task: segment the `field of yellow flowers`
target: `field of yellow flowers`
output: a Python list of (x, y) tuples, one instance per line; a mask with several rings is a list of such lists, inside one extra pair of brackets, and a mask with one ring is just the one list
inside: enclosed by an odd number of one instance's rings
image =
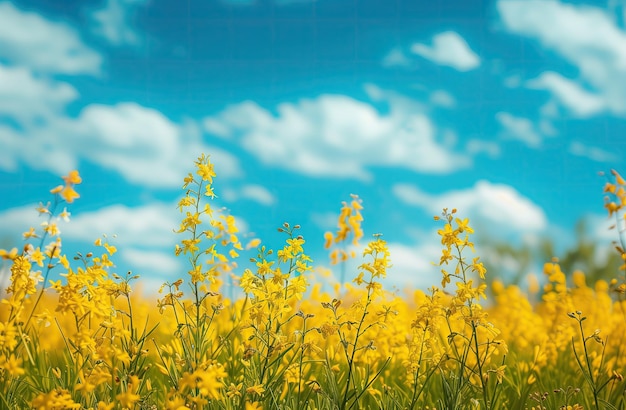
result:
[[(157, 300), (148, 300), (131, 291), (140, 281), (139, 277), (113, 273), (116, 248), (105, 237), (95, 240), (95, 250), (69, 257), (63, 254), (57, 221), (68, 216), (67, 208), (78, 196), (75, 187), (83, 181), (76, 170), (63, 177), (64, 184), (52, 189), (53, 201), (37, 209), (46, 221), (41, 229), (24, 232), (25, 245), (0, 253), (11, 274), (9, 287), (2, 294), (0, 314), (0, 409), (469, 409), (625, 409), (626, 403), (624, 375), (626, 360), (626, 282), (623, 268), (611, 282), (587, 283), (583, 272), (562, 272), (556, 259), (544, 265), (545, 287), (530, 290), (537, 302), (525, 290), (495, 281), (489, 290), (485, 281), (486, 268), (474, 252), (469, 221), (450, 208), (435, 217), (441, 242), (441, 283), (406, 297), (386, 291), (381, 283), (392, 263), (385, 241), (377, 234), (365, 246), (361, 256), (348, 251), (363, 240), (361, 202), (356, 195), (340, 209), (337, 232), (325, 234), (326, 246), (335, 265), (356, 257), (360, 265), (349, 284), (336, 287), (331, 293), (322, 290), (298, 227), (286, 223), (278, 229), (286, 236), (282, 249), (268, 249), (256, 239), (245, 245), (240, 242), (235, 219), (212, 208), (214, 170), (209, 158), (203, 154), (183, 182), (184, 196), (178, 204), (181, 213), (180, 240), (173, 251), (189, 263), (186, 275), (162, 286)], [(605, 187), (607, 211), (622, 226), (626, 201), (626, 182), (614, 170)], [(233, 277), (245, 296), (232, 301), (221, 294), (221, 283)], [(246, 248), (258, 249), (250, 268), (240, 271), (236, 263)], [(61, 280), (48, 280), (52, 271), (60, 274)], [(626, 259), (622, 243), (615, 248)]]

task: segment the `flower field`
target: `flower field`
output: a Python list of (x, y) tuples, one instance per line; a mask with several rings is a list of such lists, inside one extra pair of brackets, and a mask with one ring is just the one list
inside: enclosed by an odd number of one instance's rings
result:
[[(214, 170), (209, 157), (202, 155), (183, 182), (184, 197), (179, 202), (181, 221), (175, 254), (187, 262), (188, 271), (162, 287), (154, 301), (132, 292), (142, 278), (114, 272), (115, 247), (106, 236), (95, 240), (93, 249), (84, 254), (64, 255), (57, 222), (69, 216), (65, 207), (78, 198), (77, 187), (82, 181), (76, 170), (64, 177), (64, 184), (52, 189), (53, 201), (37, 209), (46, 221), (39, 230), (32, 228), (24, 233), (25, 243), (0, 252), (11, 278), (0, 307), (0, 409), (445, 409), (626, 409), (626, 269), (619, 270), (611, 282), (588, 283), (583, 272), (562, 272), (557, 260), (545, 262), (543, 288), (527, 290), (493, 281), (489, 289), (485, 279), (498, 273), (487, 272), (472, 243), (473, 228), (460, 210), (450, 208), (435, 216), (441, 247), (441, 282), (425, 290), (414, 290), (409, 298), (386, 290), (381, 283), (393, 262), (383, 236), (363, 237), (361, 200), (354, 195), (340, 210), (336, 231), (325, 234), (326, 246), (334, 266), (338, 269), (350, 259), (358, 260), (358, 270), (346, 273), (352, 281), (329, 291), (321, 287), (320, 273), (307, 253), (305, 238), (299, 235), (299, 226), (286, 223), (278, 229), (285, 235), (284, 247), (272, 250), (256, 239), (246, 244), (240, 242), (235, 219), (212, 208)], [(616, 219), (616, 250), (626, 260), (621, 234), (626, 202), (626, 182), (614, 170), (604, 188), (608, 215)], [(233, 278), (245, 296), (231, 301), (221, 293), (221, 283)], [(257, 249), (248, 269), (242, 269), (241, 255)], [(361, 256), (349, 251), (362, 242), (365, 248)], [(61, 273), (61, 280), (48, 280), (51, 272)]]

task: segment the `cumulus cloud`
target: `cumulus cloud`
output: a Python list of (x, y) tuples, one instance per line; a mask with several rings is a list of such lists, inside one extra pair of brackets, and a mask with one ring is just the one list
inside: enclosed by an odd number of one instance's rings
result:
[(143, 276), (145, 275), (149, 277), (156, 274), (170, 277), (171, 278), (181, 276), (182, 272), (182, 262), (171, 252), (155, 251), (151, 251), (129, 248), (121, 250), (124, 261), (135, 268), (138, 272), (132, 272)]
[(393, 166), (407, 168), (418, 172), (443, 174), (467, 167), (471, 164), (471, 158), (452, 149), (439, 141), (443, 134), (417, 104), (412, 105), (406, 98), (393, 95), (371, 86), (368, 91), (373, 99), (386, 102), (390, 107), (389, 114), (382, 114), (369, 103), (341, 95), (322, 95), (315, 99), (303, 99), (296, 103), (282, 103), (275, 108), (276, 115), (255, 103), (250, 101), (231, 106), (204, 122), (207, 131), (225, 138), (236, 140), (241, 146), (266, 164), (313, 176), (368, 179), (370, 175), (367, 166)]
[(66, 83), (53, 81), (47, 78), (35, 75), (29, 70), (23, 67), (11, 67), (0, 64), (0, 115), (4, 114), (10, 116), (23, 126), (30, 123), (51, 117), (63, 111), (66, 105), (78, 97), (77, 91), (70, 85)]
[(137, 7), (145, 3), (147, 0), (106, 0), (103, 7), (92, 12), (91, 18), (94, 23), (91, 30), (97, 35), (103, 38), (111, 44), (115, 46), (130, 45), (138, 45), (140, 42), (140, 36), (132, 25), (132, 18), (136, 11)]
[(555, 52), (579, 70), (580, 79), (567, 79), (555, 73), (547, 72), (535, 83), (535, 87), (541, 87), (551, 91), (558, 101), (575, 115), (584, 116), (593, 115), (606, 110), (621, 115), (626, 114), (626, 33), (617, 26), (612, 16), (601, 9), (585, 5), (576, 5), (557, 1), (533, 0), (500, 0), (496, 5), (504, 28), (512, 33), (535, 39), (543, 46)]
[(529, 199), (525, 197), (512, 187), (504, 184), (496, 184), (482, 180), (476, 183), (472, 188), (446, 192), (439, 195), (432, 195), (424, 192), (410, 184), (397, 184), (392, 187), (392, 191), (399, 200), (407, 204), (421, 208), (433, 215), (439, 214), (443, 208), (455, 206), (463, 217), (469, 217), (475, 226), (480, 226), (482, 231), (501, 236), (510, 233), (535, 233), (545, 230), (547, 223), (547, 219), (543, 210)]
[(537, 148), (541, 145), (542, 138), (536, 129), (532, 121), (526, 118), (518, 117), (506, 112), (500, 112), (496, 114), (496, 119), (500, 124), (502, 128), (502, 135), (507, 138), (523, 141), (528, 147)]
[(526, 82), (527, 87), (533, 89), (541, 89), (549, 91), (560, 104), (576, 116), (581, 117), (589, 117), (603, 111), (606, 107), (606, 101), (598, 94), (587, 91), (579, 84), (562, 76), (561, 74), (550, 71), (545, 71), (536, 78)]
[(422, 244), (410, 245), (399, 243), (389, 243), (388, 245), (392, 266), (389, 271), (387, 282), (394, 284), (400, 288), (421, 289), (425, 289), (434, 285), (439, 285), (441, 280), (440, 275), (440, 270), (433, 263), (439, 261), (441, 253), (441, 248), (433, 239), (435, 234), (433, 231), (433, 237), (427, 238)]
[[(20, 235), (31, 227), (37, 228), (45, 219), (39, 216), (34, 204), (31, 206), (24, 206), (7, 209), (0, 212), (0, 225), (2, 228), (2, 234), (12, 237), (16, 237)], [(63, 231), (65, 226), (62, 222), (59, 227)]]
[[(589, 228), (591, 239), (602, 246), (607, 247), (619, 240), (620, 235), (616, 227), (616, 222), (614, 217), (610, 217), (606, 214), (589, 214), (584, 217), (585, 224)], [(625, 228), (623, 224), (618, 228), (621, 230)], [(611, 246), (611, 251), (614, 251), (613, 247)]]
[(456, 99), (451, 94), (444, 90), (435, 90), (430, 94), (429, 99), (432, 104), (443, 107), (448, 108), (452, 108), (456, 106)]
[(500, 145), (492, 141), (483, 140), (475, 138), (472, 138), (467, 142), (465, 147), (467, 152), (473, 155), (480, 154), (485, 154), (491, 158), (497, 158), (501, 154), (501, 150)]
[[(81, 113), (76, 121), (69, 126), (74, 132), (77, 154), (106, 168), (115, 170), (122, 174), (129, 182), (154, 186), (173, 187), (179, 185), (182, 177), (186, 174), (188, 166), (203, 149), (200, 140), (186, 140), (180, 128), (161, 113), (134, 103), (122, 103), (114, 106), (96, 105), (87, 106)], [(213, 155), (221, 161), (237, 162), (233, 157), (220, 150), (219, 155)], [(227, 164), (226, 173), (232, 170), (231, 164)]]
[(91, 242), (105, 234), (111, 243), (117, 246), (118, 250), (115, 259), (121, 262), (117, 266), (134, 269), (133, 273), (144, 275), (157, 275), (174, 277), (181, 274), (181, 263), (174, 255), (174, 244), (180, 239), (174, 231), (180, 224), (180, 214), (173, 203), (165, 203), (155, 202), (139, 206), (131, 207), (121, 204), (117, 204), (101, 208), (94, 211), (81, 213), (72, 217), (71, 222), (64, 227), (62, 234), (64, 238), (85, 243)]
[(0, 142), (14, 148), (13, 154), (9, 159), (0, 154), (0, 169), (12, 170), (19, 160), (39, 170), (49, 170), (58, 174), (77, 167), (82, 159), (119, 173), (129, 182), (148, 186), (169, 188), (179, 186), (190, 165), (202, 151), (210, 155), (220, 176), (229, 177), (240, 175), (239, 161), (233, 155), (222, 149), (205, 144), (200, 136), (183, 131), (183, 126), (172, 122), (159, 111), (132, 103), (121, 103), (111, 106), (94, 104), (86, 106), (76, 118), (58, 116), (43, 124), (34, 126), (19, 132), (8, 127), (0, 128)]
[(453, 31), (448, 31), (437, 34), (432, 38), (432, 47), (421, 43), (414, 44), (411, 48), (412, 52), (421, 56), (438, 64), (451, 67), (459, 71), (468, 71), (477, 68), (480, 64), (480, 59), (476, 53), (472, 51), (467, 42), (457, 33)]
[(589, 146), (576, 141), (572, 141), (569, 146), (569, 152), (574, 155), (584, 157), (592, 160), (598, 162), (604, 163), (618, 161), (619, 157), (613, 153), (594, 146)]
[(276, 201), (276, 199), (272, 193), (266, 188), (260, 185), (254, 184), (247, 184), (237, 189), (231, 188), (224, 189), (221, 195), (222, 198), (229, 202), (234, 202), (242, 199), (253, 201), (265, 206), (272, 206)]
[(109, 236), (117, 235), (114, 241), (122, 246), (139, 247), (162, 247), (173, 246), (177, 239), (174, 230), (178, 228), (180, 215), (174, 204), (151, 203), (146, 205), (134, 207), (118, 204), (105, 207), (89, 212), (83, 212), (72, 217), (71, 223), (64, 229), (63, 236), (71, 239), (83, 241), (92, 241), (96, 239), (94, 235), (98, 236), (105, 234)]
[(78, 32), (65, 23), (49, 21), (36, 13), (24, 11), (18, 8), (10, 2), (0, 2), (0, 61), (10, 61), (12, 64), (26, 66), (38, 72), (68, 74), (99, 74), (101, 67), (102, 60), (101, 55), (83, 43)]
[(402, 67), (404, 68), (409, 67), (413, 64), (411, 59), (404, 51), (401, 47), (395, 47), (387, 53), (383, 59), (382, 64), (385, 67)]
[[(55, 79), (54, 74), (82, 74), (99, 72), (100, 56), (82, 44), (76, 31), (62, 23), (51, 22), (34, 13), (21, 11), (10, 3), (0, 2), (0, 61), (7, 58), (12, 65), (0, 64), (0, 116), (3, 120), (0, 128), (0, 170), (13, 171), (21, 162), (36, 169), (61, 174), (78, 167), (82, 159), (119, 173), (131, 183), (157, 187), (177, 187), (188, 170), (188, 166), (201, 152), (212, 153), (217, 172), (224, 177), (240, 174), (239, 162), (232, 154), (204, 143), (202, 132), (198, 127), (175, 123), (158, 111), (135, 103), (119, 103), (115, 105), (90, 104), (84, 107), (76, 117), (67, 116), (66, 107), (78, 98), (78, 91), (68, 83)], [(140, 0), (124, 0), (139, 5)]]

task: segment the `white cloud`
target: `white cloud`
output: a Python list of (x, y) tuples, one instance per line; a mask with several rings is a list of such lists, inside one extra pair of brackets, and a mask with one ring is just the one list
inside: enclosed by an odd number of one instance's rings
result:
[(276, 108), (277, 116), (251, 101), (232, 106), (205, 121), (208, 130), (224, 137), (237, 139), (243, 147), (266, 164), (313, 176), (337, 177), (366, 179), (370, 177), (367, 166), (396, 166), (427, 173), (447, 173), (469, 166), (472, 158), (454, 152), (438, 141), (441, 134), (429, 118), (407, 99), (370, 87), (367, 92), (376, 100), (383, 100), (389, 104), (390, 110), (389, 114), (380, 114), (371, 104), (340, 95), (323, 95), (315, 99), (305, 99), (295, 103), (282, 103)]
[(120, 204), (111, 205), (91, 212), (83, 212), (72, 217), (71, 221), (62, 232), (64, 237), (75, 240), (91, 242), (104, 234), (110, 237), (116, 236), (114, 242), (122, 247), (173, 247), (178, 238), (174, 232), (180, 226), (180, 214), (174, 204), (153, 203), (142, 206), (130, 207)]
[(500, 155), (501, 151), (500, 147), (497, 143), (490, 141), (482, 140), (474, 138), (467, 142), (465, 147), (467, 152), (473, 155), (481, 153), (485, 153), (491, 158), (496, 158)]
[(574, 155), (584, 157), (592, 160), (598, 162), (613, 162), (618, 161), (619, 157), (613, 153), (602, 149), (597, 147), (589, 146), (583, 144), (575, 141), (570, 143), (569, 148), (569, 152)]
[(441, 276), (439, 268), (432, 264), (439, 261), (441, 253), (441, 247), (430, 237), (430, 242), (426, 239), (425, 244), (412, 246), (399, 243), (389, 243), (388, 245), (392, 266), (389, 270), (388, 274), (387, 281), (397, 285), (400, 289), (408, 287), (412, 288), (425, 289), (434, 285), (440, 286), (441, 282)]
[(508, 88), (516, 88), (520, 86), (522, 82), (522, 77), (518, 74), (512, 74), (514, 75), (510, 75), (504, 79), (503, 84)]
[(443, 193), (439, 195), (427, 194), (410, 184), (397, 184), (392, 187), (392, 193), (404, 203), (422, 208), (433, 215), (438, 215), (443, 208), (457, 208), (461, 217), (469, 217), (474, 227), (480, 226), (480, 230), (500, 237), (512, 233), (532, 233), (545, 230), (547, 223), (546, 215), (541, 208), (529, 199), (523, 196), (511, 186), (480, 180), (471, 188)]
[(430, 94), (429, 98), (431, 103), (435, 105), (447, 108), (452, 108), (456, 106), (456, 101), (454, 97), (446, 91), (442, 90), (435, 90)]
[(579, 69), (580, 78), (576, 81), (567, 79), (552, 73), (542, 81), (544, 87), (553, 92), (557, 100), (576, 115), (585, 116), (596, 114), (605, 109), (620, 115), (626, 115), (626, 33), (617, 26), (613, 17), (601, 9), (588, 6), (541, 0), (501, 0), (496, 4), (503, 25), (509, 32), (536, 39), (545, 47), (554, 51), (567, 61)]
[[(619, 232), (616, 228), (616, 217), (608, 217), (608, 213), (600, 214), (591, 213), (584, 215), (582, 220), (586, 229), (585, 236), (588, 241), (595, 243), (596, 247), (593, 261), (598, 266), (605, 266), (612, 255), (618, 255), (614, 246), (620, 243), (620, 236)], [(626, 227), (623, 218), (619, 218), (621, 225), (618, 229), (622, 230)]]
[(336, 212), (332, 212), (328, 211), (329, 212), (311, 212), (310, 217), (311, 221), (320, 229), (325, 231), (332, 230), (336, 229), (338, 222), (338, 215)]
[(588, 117), (599, 113), (605, 109), (606, 101), (599, 95), (585, 90), (577, 83), (564, 77), (558, 73), (548, 71), (542, 73), (540, 76), (527, 82), (526, 85), (532, 89), (542, 89), (550, 91), (556, 100), (575, 115), (579, 117)]
[[(2, 235), (5, 235), (13, 237), (21, 236), (22, 233), (28, 231), (30, 227), (38, 228), (46, 219), (39, 216), (34, 204), (31, 206), (24, 206), (7, 209), (0, 212), (0, 225), (2, 228)], [(66, 225), (64, 223), (60, 223), (59, 225), (62, 232), (64, 231)]]
[(406, 54), (401, 47), (395, 47), (387, 53), (383, 59), (382, 64), (385, 67), (402, 67), (404, 68), (412, 66), (412, 61)]
[(99, 74), (102, 60), (98, 53), (83, 43), (78, 32), (64, 23), (48, 21), (37, 13), (20, 10), (11, 3), (6, 1), (0, 3), (0, 60), (9, 60), (12, 64), (26, 66), (36, 71), (40, 72), (70, 74)]
[[(403, 202), (409, 205), (423, 207), (425, 207), (427, 201), (429, 200), (430, 196), (416, 187), (410, 184), (403, 184), (399, 183), (392, 186), (392, 191), (395, 196)], [(437, 210), (436, 213), (438, 214), (441, 210)]]
[(523, 142), (529, 147), (536, 148), (541, 145), (542, 140), (533, 123), (529, 119), (513, 116), (512, 114), (505, 112), (499, 112), (495, 115), (498, 122), (499, 122), (503, 129), (502, 133), (504, 137), (519, 140)]
[(165, 280), (183, 275), (181, 259), (176, 257), (173, 251), (169, 252), (157, 251), (148, 251), (130, 248), (120, 250), (121, 256), (126, 262), (137, 270), (132, 273), (141, 275), (140, 283), (144, 282), (144, 276), (148, 277), (157, 274), (170, 277)]
[(23, 142), (18, 134), (12, 129), (6, 126), (0, 125), (0, 144), (3, 148), (0, 152), (0, 169), (5, 171), (12, 172), (16, 170), (20, 159), (16, 157), (15, 153), (18, 152), (22, 149)]
[(225, 189), (220, 196), (230, 202), (234, 202), (243, 199), (251, 200), (265, 206), (272, 206), (276, 201), (276, 199), (272, 193), (266, 188), (260, 185), (254, 184), (247, 184), (237, 189), (229, 188)]
[[(120, 103), (112, 106), (93, 104), (85, 106), (75, 119), (66, 115), (67, 105), (78, 98), (78, 92), (69, 84), (54, 79), (53, 74), (93, 74), (99, 72), (101, 60), (99, 55), (83, 44), (77, 32), (65, 24), (48, 21), (36, 13), (21, 11), (10, 3), (0, 1), (0, 60), (9, 59), (11, 66), (0, 63), (0, 116), (7, 119), (0, 127), (0, 170), (13, 171), (21, 162), (38, 170), (45, 170), (60, 174), (77, 167), (83, 159), (119, 173), (131, 183), (154, 187), (174, 187), (180, 185), (192, 162), (201, 152), (212, 154), (219, 176), (234, 176), (241, 172), (236, 158), (224, 150), (209, 146), (203, 142), (201, 130), (188, 124), (176, 124), (158, 111), (132, 103)], [(124, 0), (128, 4), (139, 4), (145, 0)]]
[(37, 76), (24, 67), (11, 67), (0, 65), (0, 115), (9, 115), (22, 125), (30, 124), (34, 121), (52, 117), (64, 111), (66, 105), (78, 97), (77, 91), (69, 84), (55, 81)]
[[(101, 208), (91, 212), (84, 212), (72, 217), (71, 221), (63, 234), (76, 240), (91, 241), (95, 239), (93, 235), (105, 234), (109, 236), (116, 235), (116, 242), (123, 246), (127, 246), (135, 248), (166, 247), (169, 251), (181, 238), (181, 234), (175, 232), (180, 226), (183, 215), (178, 208), (178, 201), (170, 203), (160, 202), (153, 202), (138, 206), (132, 207), (121, 204), (117, 204)], [(240, 216), (234, 215), (239, 232), (246, 234), (249, 230), (249, 224)], [(215, 211), (214, 217), (218, 218), (221, 212), (226, 216), (229, 212), (214, 201), (211, 205)], [(204, 223), (208, 222), (208, 218), (200, 218)]]
[(446, 31), (433, 36), (432, 47), (419, 43), (414, 44), (411, 48), (412, 52), (421, 56), (438, 64), (452, 67), (459, 71), (468, 71), (477, 68), (480, 64), (480, 59), (471, 49), (467, 43), (458, 33), (451, 31)]
[(190, 171), (189, 166), (203, 152), (210, 155), (219, 176), (224, 177), (238, 176), (241, 172), (238, 161), (232, 154), (219, 148), (210, 146), (203, 142), (200, 134), (195, 135), (192, 129), (172, 122), (160, 112), (134, 103), (122, 103), (112, 106), (92, 104), (84, 108), (76, 119), (58, 116), (46, 123), (31, 127), (21, 132), (0, 127), (0, 141), (14, 148), (12, 158), (5, 158), (0, 154), (0, 168), (8, 170), (14, 169), (16, 162), (21, 161), (37, 169), (51, 171), (59, 174), (78, 167), (80, 160), (86, 160), (119, 173), (129, 182), (154, 187), (175, 187), (180, 185), (183, 178)]
[(75, 125), (77, 147), (80, 155), (104, 167), (118, 171), (130, 182), (155, 186), (174, 186), (178, 185), (194, 157), (199, 154), (199, 141), (192, 141), (188, 150), (182, 143), (182, 136), (178, 127), (158, 111), (146, 108), (133, 103), (124, 103), (113, 106), (90, 105), (82, 111)]
[(140, 37), (131, 24), (131, 19), (137, 7), (145, 3), (147, 0), (106, 0), (103, 7), (95, 11), (90, 15), (93, 21), (92, 30), (95, 34), (104, 38), (111, 44), (116, 46), (129, 45), (138, 45), (140, 42)]
[[(619, 241), (619, 233), (616, 227), (616, 222), (615, 217), (609, 217), (608, 214), (589, 214), (584, 216), (585, 225), (590, 229), (591, 239), (602, 246), (609, 246), (614, 242)], [(618, 228), (623, 229), (623, 225)]]
[(538, 126), (539, 130), (543, 135), (550, 136), (554, 136), (558, 134), (559, 133), (558, 131), (553, 124), (550, 119), (544, 118), (539, 121), (539, 122)]
[[(571, 61), (581, 65), (586, 69), (595, 68), (598, 59), (606, 59), (622, 67), (626, 66), (626, 34), (618, 28), (612, 18), (605, 12), (598, 8), (583, 5), (579, 6), (556, 1), (536, 0), (505, 0), (498, 2), (497, 7), (505, 26), (512, 32), (538, 38), (544, 46), (557, 50), (565, 57)], [(582, 61), (587, 57), (591, 57), (595, 61), (586, 62)]]

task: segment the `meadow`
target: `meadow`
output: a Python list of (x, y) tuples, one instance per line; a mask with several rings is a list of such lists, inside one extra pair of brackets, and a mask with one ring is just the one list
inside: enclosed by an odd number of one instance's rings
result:
[[(63, 255), (58, 223), (68, 217), (67, 207), (78, 198), (79, 173), (72, 170), (52, 192), (52, 201), (37, 208), (45, 221), (39, 229), (25, 227), (24, 243), (0, 252), (11, 276), (0, 309), (0, 409), (341, 409), (626, 409), (626, 339), (626, 263), (611, 281), (588, 282), (583, 271), (563, 272), (556, 259), (544, 263), (544, 280), (526, 289), (497, 280), (498, 272), (488, 272), (473, 247), (471, 222), (451, 207), (434, 217), (441, 244), (441, 281), (428, 289), (414, 289), (409, 297), (386, 290), (381, 283), (393, 262), (382, 235), (365, 238), (361, 228), (363, 204), (356, 195), (341, 205), (336, 231), (325, 233), (325, 246), (336, 269), (355, 259), (359, 268), (346, 274), (352, 281), (329, 290), (321, 288), (322, 274), (307, 254), (306, 241), (299, 233), (300, 226), (287, 223), (277, 227), (286, 239), (281, 249), (269, 249), (258, 239), (242, 244), (235, 219), (212, 207), (214, 171), (209, 156), (201, 155), (181, 186), (179, 241), (172, 252), (187, 262), (187, 272), (162, 286), (155, 300), (132, 291), (142, 280), (136, 275), (115, 273), (115, 244), (95, 231), (93, 249), (77, 255)], [(616, 220), (615, 251), (626, 261), (622, 232), (626, 202), (626, 181), (613, 170), (604, 188), (606, 211)], [(245, 296), (231, 300), (221, 293), (225, 282), (235, 280)], [(245, 270), (241, 258), (251, 250), (255, 253)], [(358, 255), (350, 250), (361, 243), (365, 251)], [(61, 280), (48, 280), (51, 272), (60, 273)]]

